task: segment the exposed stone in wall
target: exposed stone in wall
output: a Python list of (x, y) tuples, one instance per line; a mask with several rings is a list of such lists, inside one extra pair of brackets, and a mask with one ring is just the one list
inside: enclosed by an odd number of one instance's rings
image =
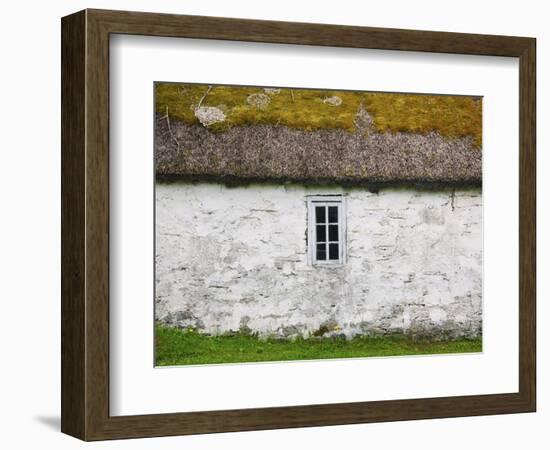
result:
[[(229, 188), (219, 183), (156, 183), (156, 316), (159, 321), (183, 328), (192, 327), (209, 334), (241, 331), (257, 333), (262, 336), (315, 336), (404, 333), (419, 336), (444, 337), (477, 336), (481, 333), (482, 313), (482, 205), (480, 189), (456, 190), (382, 189), (376, 194), (364, 189), (320, 188), (291, 185), (259, 185)], [(306, 221), (306, 195), (344, 193), (347, 203), (347, 263), (341, 267), (312, 267), (307, 264)]]

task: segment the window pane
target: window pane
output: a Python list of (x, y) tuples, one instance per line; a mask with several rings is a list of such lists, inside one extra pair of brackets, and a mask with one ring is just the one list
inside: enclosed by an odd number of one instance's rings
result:
[(323, 206), (317, 206), (316, 209), (316, 223), (324, 223), (325, 221), (325, 207)]
[(329, 207), (328, 208), (328, 216), (329, 222), (333, 223), (337, 223), (338, 221), (338, 207), (336, 206), (331, 206)]
[(319, 260), (326, 260), (326, 244), (317, 244), (316, 249), (316, 259)]
[(338, 244), (329, 244), (329, 259), (332, 260), (337, 260), (339, 259), (339, 255)]
[(317, 242), (325, 242), (326, 240), (326, 226), (324, 225), (318, 225), (316, 228), (316, 238)]
[(337, 241), (339, 240), (338, 231), (338, 225), (329, 225), (329, 241)]

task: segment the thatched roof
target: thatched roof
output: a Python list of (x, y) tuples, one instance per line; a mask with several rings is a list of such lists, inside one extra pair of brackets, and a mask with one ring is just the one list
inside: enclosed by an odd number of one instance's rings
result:
[(364, 122), (354, 133), (343, 129), (320, 129), (311, 131), (274, 124), (234, 126), (222, 132), (213, 132), (201, 124), (189, 124), (159, 113), (156, 117), (155, 144), (156, 173), (158, 178), (170, 178), (232, 180), (294, 181), (308, 183), (374, 184), (383, 183), (407, 184), (411, 183), (465, 185), (480, 185), (482, 176), (482, 153), (471, 136), (451, 138), (443, 136), (437, 132), (418, 133), (402, 132), (376, 132), (370, 126), (368, 116), (364, 117)]
[(482, 101), (480, 97), (283, 88), (270, 88), (172, 83), (157, 83), (155, 87), (156, 121), (156, 177), (231, 180), (296, 181), (308, 183), (349, 183), (358, 184), (399, 183), (480, 184), (482, 159), (481, 145)]

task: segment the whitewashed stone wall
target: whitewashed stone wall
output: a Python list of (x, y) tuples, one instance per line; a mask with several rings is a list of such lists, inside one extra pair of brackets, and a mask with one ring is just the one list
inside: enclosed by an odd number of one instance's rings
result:
[[(480, 335), (482, 319), (482, 202), (480, 189), (451, 189), (429, 190), (410, 188), (387, 188), (373, 194), (364, 188), (323, 188), (294, 185), (256, 185), (231, 188), (215, 183), (158, 182), (156, 188), (156, 316), (159, 321), (180, 327), (192, 327), (209, 334), (237, 331), (255, 332), (262, 336), (278, 336), (282, 337), (343, 334), (347, 335), (401, 333), (439, 338)], [(345, 194), (347, 203), (347, 263), (341, 267), (312, 267), (307, 264), (306, 221), (306, 194)]]

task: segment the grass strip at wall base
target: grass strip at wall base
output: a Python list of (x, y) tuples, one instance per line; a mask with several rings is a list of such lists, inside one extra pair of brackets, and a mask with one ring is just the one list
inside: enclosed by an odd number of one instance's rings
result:
[(272, 339), (259, 339), (258, 337), (240, 333), (216, 336), (207, 336), (192, 330), (186, 330), (156, 325), (155, 362), (157, 366), (193, 365), (208, 364), (305, 360), (351, 358), (459, 353), (482, 352), (482, 338), (441, 341), (432, 341), (404, 336), (372, 337), (361, 336), (348, 340), (342, 337), (311, 339), (298, 338), (294, 340)]

